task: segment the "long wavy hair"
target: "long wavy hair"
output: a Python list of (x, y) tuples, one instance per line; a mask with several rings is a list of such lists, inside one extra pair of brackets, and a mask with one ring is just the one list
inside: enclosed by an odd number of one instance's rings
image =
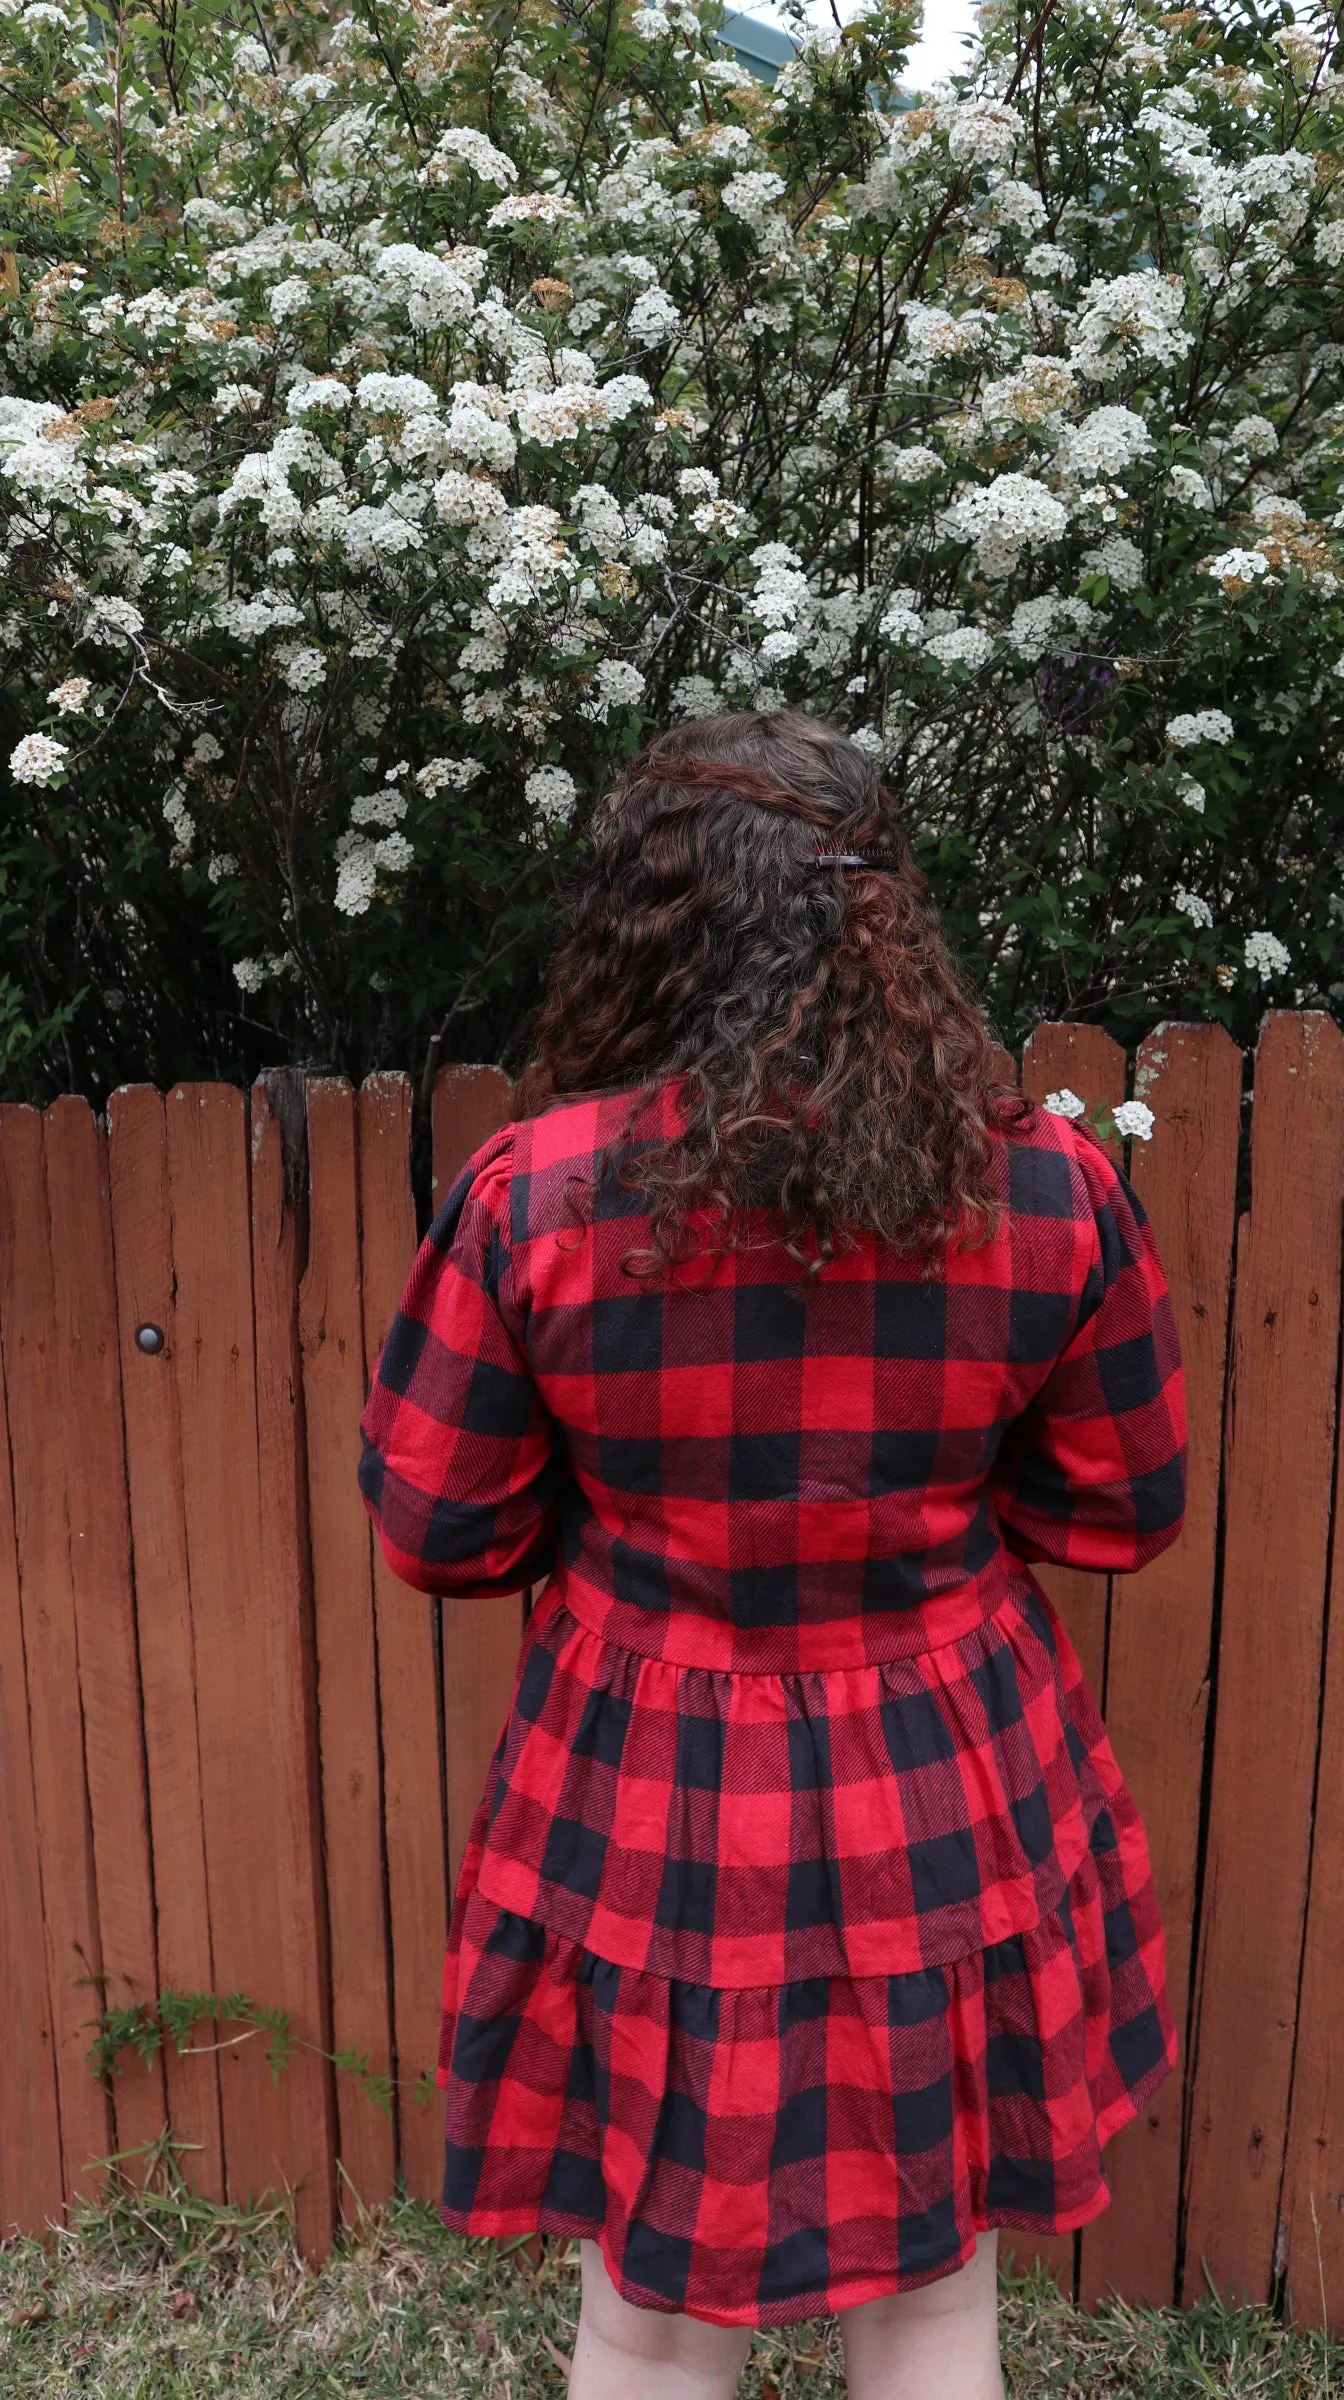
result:
[[(670, 1139), (638, 1137), (620, 1157), (621, 1182), (646, 1195), (652, 1247), (629, 1258), (630, 1271), (657, 1279), (697, 1255), (780, 1234), (809, 1280), (864, 1230), (932, 1262), (952, 1241), (982, 1241), (999, 1220), (989, 1172), (992, 1125), (1013, 1119), (1017, 1098), (998, 1079), (986, 1025), (951, 956), (895, 804), (866, 754), (822, 721), (791, 710), (718, 716), (674, 728), (649, 742), (597, 811), (593, 854), (548, 982), (533, 1059), (519, 1083), (515, 1112), (531, 1116), (562, 1096), (632, 1091), (623, 1140), (668, 1078), (681, 1079), (680, 1130)], [(766, 1228), (748, 1226), (747, 1211), (770, 1210)]]

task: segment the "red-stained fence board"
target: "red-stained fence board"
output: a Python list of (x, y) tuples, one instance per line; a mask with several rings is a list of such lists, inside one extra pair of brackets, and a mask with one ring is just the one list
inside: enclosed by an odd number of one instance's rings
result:
[(1252, 1130), (1252, 1205), (1240, 1224), (1225, 1476), (1225, 1535), (1212, 1790), (1199, 1951), (1184, 2294), (1192, 2300), (1205, 2289), (1204, 2266), (1220, 2292), (1265, 2300), (1279, 2247), (1278, 2195), (1284, 2152), (1307, 1881), (1334, 1451), (1344, 1145), (1344, 1033), (1324, 1015), (1270, 1014), (1256, 1054)]
[[(374, 1572), (392, 1963), (393, 2020), (399, 2089), (398, 2125), (400, 2166), (409, 2192), (422, 2199), (436, 2199), (442, 2184), (442, 2116), (437, 2101), (418, 2106), (407, 2089), (436, 2068), (447, 1914), (443, 1792), (438, 1709), (437, 1603), (393, 1578), (378, 1552)], [(409, 1175), (410, 1091), (404, 1076), (370, 1076), (359, 1094), (359, 1166), (364, 1344), (371, 1373), (391, 1324), (416, 1248), (416, 1223)]]
[[(469, 1828), (486, 1782), (491, 1756), (512, 1701), (524, 1620), (524, 1595), (486, 1600), (447, 1598), (443, 1601), (443, 1674), (450, 1888), (455, 1888)], [(512, 1087), (497, 1067), (447, 1067), (438, 1075), (433, 1096), (433, 1168), (436, 1198), (441, 1203), (466, 1160), (508, 1119)]]
[[(275, 2093), (285, 2177), (296, 2194), (296, 2231), (304, 2256), (319, 2261), (331, 2246), (335, 2191), (335, 2101), (332, 2072), (321, 2054), (330, 2044), (329, 1970), (321, 1853), (314, 1658), (307, 1546), (307, 1501), (298, 1332), (299, 1228), (295, 1206), (302, 1161), (303, 1077), (287, 1070), (274, 1083), (254, 1085), (251, 1097), (251, 1198), (261, 1579), (258, 1594), (257, 1654), (270, 1714), (268, 1797), (271, 1817), (269, 1927), (278, 1985), (300, 2041)], [(281, 1110), (292, 1129), (294, 1157), (287, 1160)]]
[(1282, 2210), (1284, 2229), (1283, 2260), (1293, 2321), (1344, 2329), (1344, 2008), (1340, 1996), (1344, 1971), (1344, 1521), (1344, 1425), (1340, 1426), (1336, 1470), (1332, 1567), (1305, 1944), (1298, 2007), (1291, 2104)]
[[(108, 1158), (141, 1692), (153, 1851), (158, 1969), (161, 1987), (180, 1993), (214, 1988), (200, 1783), (195, 1665), (178, 1412), (175, 1287), (163, 1096), (149, 1086), (116, 1091), (108, 1107)], [(180, 2164), (192, 2189), (210, 2199), (225, 2196), (217, 2055), (180, 2055), (170, 2044), (165, 2055), (168, 2113), (174, 2136), (184, 2145)], [(135, 1335), (141, 1325), (159, 1329), (165, 1344), (158, 1352), (141, 1349)]]
[(10, 1439), (3, 1380), (0, 1376), (0, 2013), (8, 2031), (8, 2070), (0, 2076), (0, 2242), (15, 2232), (37, 2234), (63, 2214), (63, 2185), (57, 2089), (46, 1956), (21, 1609), (16, 1551)]
[(509, 1121), (513, 1086), (502, 1070), (493, 1066), (448, 1065), (438, 1072), (432, 1096), (433, 1157), (432, 1162), (434, 1211), (442, 1206), (453, 1182), (468, 1158)]
[(31, 1108), (0, 1106), (0, 1324), (8, 1402), (19, 1574), (51, 2019), (54, 2032), (66, 2198), (94, 2193), (100, 2180), (88, 2167), (113, 2149), (113, 2120), (107, 2095), (91, 2074), (86, 2059), (98, 2010), (96, 1985), (101, 1959), (91, 1828), (84, 1768), (77, 1633), (67, 1524), (66, 1475), (71, 1432), (55, 1333), (55, 1308), (41, 1117)]
[[(1243, 1054), (1216, 1025), (1163, 1025), (1142, 1044), (1136, 1065), (1135, 1096), (1154, 1109), (1152, 1140), (1131, 1142), (1129, 1174), (1150, 1219), (1169, 1282), (1184, 1364), (1190, 1432), (1188, 1506), (1178, 1543), (1136, 1576), (1113, 1576), (1106, 1687), (1107, 1730), (1146, 1823), (1167, 1939), (1169, 1991), (1184, 2049), (1198, 1855), (1199, 1808), (1209, 1690), (1227, 1335)], [(1082, 2233), (1080, 2300), (1091, 2307), (1111, 2289), (1129, 2301), (1169, 2305), (1173, 2299), (1180, 2198), (1182, 2064), (1106, 2151), (1113, 2206)]]
[[(1340, 2001), (1344, 1969), (1344, 1552), (1336, 1513), (1326, 1670), (1304, 1959), (1299, 1999), (1283, 2204), (1284, 2254), (1291, 2318), (1296, 2323), (1344, 2329), (1344, 2007)], [(1344, 1457), (1337, 1466), (1336, 1512), (1344, 1485)]]
[[(158, 1990), (147, 1797), (131, 1566), (115, 1288), (104, 1134), (83, 1099), (66, 1098), (56, 1101), (45, 1116), (44, 1139), (53, 1271), (56, 1380), (67, 1436), (67, 1509), (78, 1643), (85, 1763), (92, 1828), (105, 1995), (109, 2007), (153, 2004)], [(117, 2150), (123, 2155), (157, 2141), (165, 2128), (166, 2104), (162, 2063), (127, 2051), (119, 2062), (112, 2089)]]
[[(1113, 1107), (1125, 1097), (1126, 1067), (1124, 1051), (1099, 1026), (1043, 1024), (1036, 1028), (1023, 1050), (1022, 1088), (1027, 1097), (1038, 1104), (1052, 1091), (1068, 1089), (1085, 1102), (1089, 1117), (1097, 1107)], [(1109, 1577), (1068, 1569), (1039, 1567), (1034, 1570), (1060, 1616), (1083, 1667), (1089, 1686), (1100, 1703), (1104, 1694)]]
[[(1042, 1022), (1024, 1045), (1020, 1085), (1027, 1098), (1040, 1103), (1053, 1091), (1068, 1088), (1084, 1101), (1089, 1116), (1097, 1107), (1115, 1105), (1125, 1094), (1126, 1064), (1123, 1051), (1100, 1027)], [(1057, 1612), (1078, 1655), (1089, 1685), (1099, 1703), (1104, 1693), (1109, 1577), (1039, 1564), (1032, 1569)], [(1071, 2233), (1035, 2245), (1026, 2237), (1001, 2237), (1018, 2250), (1020, 2264), (1031, 2258), (1049, 2265), (1069, 2292), (1075, 2289), (1076, 2239)]]
[[(308, 1467), (309, 1516), (334, 2048), (364, 2053), (375, 2073), (390, 2074), (392, 2057), (377, 1677), (370, 1528), (357, 1483), (365, 1376), (361, 1304), (355, 1099), (348, 1082), (323, 1077), (309, 1083), (307, 1097), (309, 1176), (308, 1252), (298, 1303)], [(342, 2213), (389, 2198), (395, 2187), (395, 2135), (392, 2121), (372, 2105), (348, 2076), (337, 2083)]]
[[(263, 1553), (249, 1187), (249, 1130), (245, 1098), (231, 1086), (181, 1085), (166, 1100), (167, 1147), (173, 1223), (181, 1449), (194, 1634), (201, 1785), (214, 1968), (217, 1987), (293, 2012), (293, 2032), (313, 2042), (322, 2030), (305, 2011), (304, 1992), (283, 1985), (295, 1938), (285, 1920), (297, 1901), (289, 1882), (303, 1847), (283, 1743), (283, 1707), (272, 1687), (283, 1665), (275, 1637), (272, 1583)], [(295, 2127), (295, 2089), (315, 2082), (303, 2053), (275, 2081), (267, 2068), (261, 2036), (240, 2041), (224, 2026), (219, 2056), (227, 2190), (234, 2200), (293, 2187), (320, 2167), (320, 2125)]]

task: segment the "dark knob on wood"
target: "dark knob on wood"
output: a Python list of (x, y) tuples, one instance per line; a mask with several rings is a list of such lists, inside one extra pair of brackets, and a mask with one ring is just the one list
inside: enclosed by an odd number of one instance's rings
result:
[(137, 1326), (135, 1333), (136, 1346), (143, 1352), (151, 1355), (160, 1353), (165, 1348), (165, 1335), (161, 1327), (149, 1322), (145, 1322)]

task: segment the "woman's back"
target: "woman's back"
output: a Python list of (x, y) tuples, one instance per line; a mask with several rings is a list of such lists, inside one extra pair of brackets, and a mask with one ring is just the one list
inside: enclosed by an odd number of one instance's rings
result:
[[(949, 1249), (932, 1267), (863, 1234), (807, 1289), (765, 1209), (747, 1219), (739, 1245), (714, 1258), (704, 1252), (662, 1284), (633, 1279), (629, 1259), (649, 1247), (648, 1217), (609, 1163), (636, 1094), (563, 1103), (494, 1137), (470, 1164), (438, 1218), (379, 1371), (366, 1484), (400, 1575), (433, 1590), (490, 1593), (549, 1575), (585, 1625), (644, 1654), (737, 1671), (820, 1670), (907, 1655), (966, 1631), (1000, 1602), (1022, 1558), (1125, 1571), (1160, 1549), (1182, 1514), (1184, 1420), (1176, 1342), (1160, 1268), (1136, 1196), (1097, 1144), (1062, 1118), (1035, 1111), (998, 1138), (990, 1175), (1003, 1212), (988, 1242)], [(644, 1113), (627, 1155), (676, 1126), (675, 1092), (667, 1087)], [(452, 1430), (451, 1473), (441, 1477), (441, 1431)], [(420, 1465), (428, 1438), (437, 1476), (427, 1487)]]
[(534, 1585), (512, 1702), (466, 1844), (448, 1934), (440, 2079), (448, 2092), (445, 2222), (490, 2237), (546, 2229), (591, 2237), (625, 2300), (730, 2326), (782, 2325), (954, 2275), (988, 2227), (1066, 2232), (1106, 2205), (1100, 2146), (1144, 2105), (1176, 2056), (1146, 1835), (1070, 1643), (1026, 1561), (1131, 1570), (1175, 1537), (1183, 1502), (1181, 1381), (1166, 1286), (1138, 1200), (1098, 1142), (1002, 1093), (985, 1027), (949, 956), (893, 801), (862, 754), (832, 730), (786, 713), (682, 727), (652, 744), (602, 810), (570, 940), (559, 954), (518, 1121), (469, 1162), (420, 1251), (367, 1406), (362, 1486), (393, 1568), (426, 1591), (489, 1597)]

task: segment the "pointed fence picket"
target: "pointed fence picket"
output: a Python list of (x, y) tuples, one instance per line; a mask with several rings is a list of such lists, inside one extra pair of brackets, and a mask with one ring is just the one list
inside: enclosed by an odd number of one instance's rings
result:
[[(305, 2250), (320, 2257), (337, 2221), (396, 2188), (433, 2198), (440, 2176), (440, 2112), (415, 2100), (435, 2061), (442, 1948), (459, 1862), (512, 1693), (528, 1600), (431, 1602), (395, 1583), (376, 1554), (355, 1482), (362, 1397), (416, 1248), (409, 1084), (281, 1074), (246, 1094), (215, 1084), (116, 1092), (102, 1122), (80, 1100), (0, 1111), (0, 1978), (9, 2070), (0, 2082), (0, 2233), (59, 2222), (113, 2151), (144, 2154), (170, 2127), (194, 2188), (210, 2196), (289, 2192)], [(1153, 1142), (1129, 1144), (1128, 1169), (1167, 1265), (1190, 1402), (1190, 1508), (1181, 1541), (1136, 1577), (1043, 1576), (1087, 1671), (1150, 1832), (1183, 2064), (1106, 2152), (1113, 2207), (1040, 2253), (1079, 2300), (1192, 2298), (1206, 2286), (1267, 2299), (1280, 2277), (1295, 2315), (1344, 2325), (1344, 2078), (1336, 1996), (1344, 1921), (1344, 1547), (1336, 1535), (1344, 1037), (1328, 1018), (1282, 1012), (1268, 1018), (1253, 1064), (1248, 1206), (1234, 1225), (1246, 1105), (1243, 1056), (1217, 1026), (1162, 1026), (1132, 1061), (1133, 1092), (1156, 1112)], [(86, 2060), (100, 2003), (128, 2007), (164, 1991), (235, 1992), (288, 2011), (296, 2049), (275, 2079), (261, 2037), (225, 2021), (100, 2086)], [(495, 1068), (444, 1068), (432, 1094), (432, 1211), (511, 1108), (508, 1082)], [(1132, 1064), (1099, 1028), (1043, 1025), (1026, 1045), (1019, 1076), (1031, 1099), (1068, 1086), (1093, 1113), (1125, 1097)], [(387, 2113), (328, 2058), (335, 2050), (392, 2082)]]

